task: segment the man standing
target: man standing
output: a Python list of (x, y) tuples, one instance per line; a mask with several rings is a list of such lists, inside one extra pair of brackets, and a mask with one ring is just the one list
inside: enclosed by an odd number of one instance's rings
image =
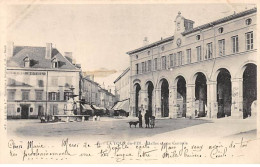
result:
[(142, 116), (141, 111), (140, 109), (138, 117), (139, 119), (139, 128), (142, 128)]
[(147, 109), (145, 115), (145, 119), (146, 129), (148, 127), (149, 129), (149, 122), (150, 114), (149, 114)]

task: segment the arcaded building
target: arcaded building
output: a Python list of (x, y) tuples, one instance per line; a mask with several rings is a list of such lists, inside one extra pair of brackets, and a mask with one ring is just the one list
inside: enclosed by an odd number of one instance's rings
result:
[(132, 116), (137, 116), (140, 108), (147, 110), (153, 115), (157, 117), (168, 117), (172, 118), (185, 117), (199, 117), (218, 118), (225, 117), (246, 118), (256, 114), (251, 109), (256, 104), (257, 94), (257, 44), (256, 40), (257, 34), (257, 9), (253, 8), (242, 12), (233, 14), (215, 21), (196, 27), (194, 27), (194, 21), (184, 18), (179, 11), (175, 21), (175, 30), (172, 36), (127, 52), (130, 57), (130, 107)]

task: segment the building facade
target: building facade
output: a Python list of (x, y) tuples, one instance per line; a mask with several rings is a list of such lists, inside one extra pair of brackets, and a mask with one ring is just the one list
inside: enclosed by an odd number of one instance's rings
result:
[(132, 116), (137, 116), (140, 109), (142, 107), (156, 117), (168, 117), (172, 118), (183, 117), (193, 117), (198, 116), (202, 117), (215, 118), (228, 117), (245, 118), (256, 114), (250, 111), (253, 104), (255, 106), (257, 95), (256, 81), (257, 61), (256, 31), (257, 25), (257, 19), (256, 17), (257, 9), (253, 8), (239, 13), (234, 14), (212, 22), (197, 27), (193, 27), (194, 21), (186, 19), (179, 12), (175, 20), (175, 30), (173, 36), (158, 41), (128, 52), (130, 59), (130, 107)]
[[(7, 67), (6, 69), (7, 83), (6, 87), (7, 91), (7, 118), (36, 118), (43, 115), (48, 115), (63, 114), (66, 107), (67, 101), (72, 94), (80, 95), (80, 75), (81, 69), (72, 63), (71, 58), (72, 54), (70, 52), (66, 52), (64, 57), (55, 47), (54, 49), (51, 43), (47, 43), (46, 47), (16, 46), (15, 47), (11, 41), (7, 46)], [(79, 99), (79, 95), (75, 98), (75, 100)]]
[(85, 99), (85, 103), (91, 105), (95, 105), (99, 109), (103, 109), (103, 110), (107, 109), (111, 109), (114, 104), (115, 100), (115, 96), (112, 93), (105, 89), (101, 87), (99, 83), (95, 82), (90, 78), (87, 76), (82, 79), (83, 86), (82, 87), (82, 99)]
[(85, 99), (85, 101), (87, 104), (99, 106), (101, 102), (100, 101), (100, 93), (99, 88), (100, 90), (100, 86), (96, 81), (95, 83), (92, 79), (87, 76), (82, 79), (83, 80), (82, 91), (82, 99)]
[(130, 69), (129, 67), (114, 81), (115, 87), (115, 93), (116, 99), (117, 101), (121, 101), (127, 99), (131, 98), (130, 97)]

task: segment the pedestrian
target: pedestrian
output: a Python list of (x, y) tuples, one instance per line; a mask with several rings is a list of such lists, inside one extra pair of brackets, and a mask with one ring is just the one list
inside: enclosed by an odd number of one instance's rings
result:
[(146, 129), (148, 127), (149, 129), (149, 120), (150, 114), (149, 114), (147, 109), (145, 115), (145, 119)]
[(140, 109), (138, 117), (139, 119), (139, 128), (142, 128), (142, 116), (141, 111)]

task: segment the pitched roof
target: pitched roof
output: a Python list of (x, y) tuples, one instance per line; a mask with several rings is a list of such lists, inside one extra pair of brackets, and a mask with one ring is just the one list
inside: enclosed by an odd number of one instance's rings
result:
[(10, 67), (24, 67), (24, 58), (28, 57), (30, 60), (30, 68), (43, 68), (48, 69), (52, 68), (52, 58), (54, 58), (55, 56), (59, 63), (59, 67), (58, 69), (76, 70), (79, 68), (77, 68), (62, 55), (56, 48), (52, 48), (52, 52), (51, 59), (46, 59), (45, 57), (46, 47), (42, 47), (22, 46), (14, 46), (13, 55), (7, 61), (7, 66)]
[[(196, 27), (192, 29), (190, 29), (182, 33), (182, 35), (187, 35), (200, 30), (208, 28), (213, 25), (215, 25), (223, 23), (237, 18), (241, 17), (257, 12), (257, 8), (252, 8), (254, 9), (251, 9), (241, 12), (228, 16), (212, 22)], [(127, 52), (127, 54), (133, 54), (144, 50), (150, 48), (167, 42), (170, 41), (174, 40), (174, 36), (170, 36), (162, 40), (157, 41), (148, 45), (144, 46), (134, 50)], [(187, 18), (186, 20), (188, 20)], [(191, 21), (190, 19), (189, 21)]]
[(203, 29), (209, 28), (210, 27), (214, 25), (220, 24), (234, 19), (245, 16), (250, 14), (255, 13), (257, 12), (257, 8), (252, 8), (254, 9), (250, 9), (242, 12), (236, 13), (232, 15), (230, 15), (226, 17), (222, 18), (212, 22), (199, 26), (192, 29), (190, 29), (182, 33), (182, 35), (187, 35), (194, 32), (199, 31)]
[(127, 52), (127, 54), (133, 54), (144, 50), (158, 45), (171, 41), (174, 39), (174, 36), (169, 36), (171, 37), (168, 37), (159, 41), (157, 41), (153, 43), (147, 45), (137, 49)]
[(130, 69), (130, 67), (129, 67), (117, 78), (114, 82), (114, 84), (127, 73)]

